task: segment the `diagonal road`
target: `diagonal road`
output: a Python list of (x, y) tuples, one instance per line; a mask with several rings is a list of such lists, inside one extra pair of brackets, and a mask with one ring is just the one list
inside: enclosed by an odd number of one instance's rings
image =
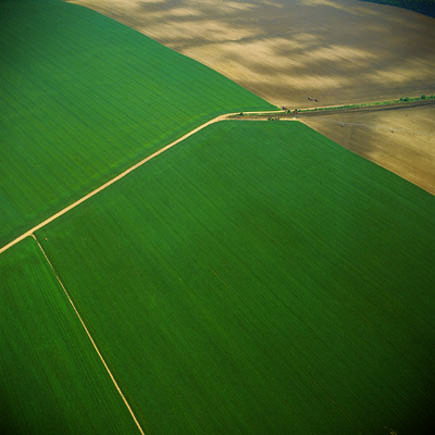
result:
[(341, 106), (329, 106), (324, 108), (329, 110), (318, 110), (321, 108), (315, 108), (315, 112), (308, 109), (297, 113), (297, 120), (292, 113), (287, 113), (283, 110), (250, 112), (243, 112), (243, 116), (240, 116), (240, 112), (230, 113), (220, 115), (210, 120), (194, 129), (140, 161), (136, 163), (124, 171), (71, 204), (35, 226), (0, 248), (0, 254), (7, 250), (28, 236), (32, 236), (35, 232), (53, 221), (110, 186), (149, 161), (208, 126), (215, 123), (227, 120), (266, 120), (270, 115), (279, 114), (279, 120), (296, 120), (304, 122), (300, 117), (306, 116), (327, 115), (337, 113), (358, 112), (362, 112), (384, 110), (394, 110), (431, 104), (435, 104), (435, 100), (430, 100), (426, 101), (417, 101), (406, 103), (399, 103), (387, 104), (379, 106), (373, 105), (349, 109), (345, 109)]
[[(4, 252), (27, 237), (33, 235), (38, 230), (44, 227), (53, 221), (81, 204), (99, 193), (126, 176), (130, 173), (169, 149), (210, 125), (227, 119), (232, 116), (238, 115), (240, 112), (235, 113), (230, 113), (221, 115), (208, 121), (167, 145), (140, 161), (136, 163), (124, 171), (71, 204), (30, 229), (2, 247), (0, 249), (0, 254)], [(264, 112), (244, 112), (245, 114), (268, 113), (272, 114), (277, 113), (282, 113), (281, 109), (276, 111)]]

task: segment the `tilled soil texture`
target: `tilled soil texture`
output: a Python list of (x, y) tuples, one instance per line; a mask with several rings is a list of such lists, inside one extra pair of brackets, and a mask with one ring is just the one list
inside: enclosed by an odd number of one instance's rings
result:
[(304, 116), (300, 118), (304, 122), (316, 130), (343, 146), (399, 175), (435, 195), (435, 105), (410, 108), (403, 108), (399, 110), (387, 110), (371, 112), (364, 112), (328, 114), (323, 114), (319, 116)]
[(170, 47), (211, 67), (274, 104), (295, 107), (307, 107), (386, 99), (435, 93), (435, 19), (405, 9), (351, 0), (260, 0), (238, 1), (189, 0), (79, 0), (74, 2), (89, 7), (128, 25)]

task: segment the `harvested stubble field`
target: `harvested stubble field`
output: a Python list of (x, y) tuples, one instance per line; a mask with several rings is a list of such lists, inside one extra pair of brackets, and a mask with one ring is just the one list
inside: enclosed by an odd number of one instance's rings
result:
[(345, 147), (401, 176), (435, 195), (435, 106), (406, 109), (392, 110), (370, 113), (326, 114), (316, 117), (308, 117), (302, 118), (306, 124)]
[[(75, 0), (75, 2), (117, 19), (164, 44), (211, 67), (274, 104), (297, 107), (383, 100), (409, 95), (435, 93), (435, 30), (434, 19), (408, 10), (354, 0), (239, 0), (225, 1), (203, 0)], [(308, 101), (308, 97), (318, 98), (318, 102)]]
[(34, 239), (28, 238), (0, 256), (0, 349), (0, 433), (5, 435), (14, 434), (136, 434), (135, 425), (86, 336), (59, 284)]
[(423, 433), (434, 426), (429, 409), (434, 388), (433, 353), (435, 326), (434, 271), (432, 261), (435, 232), (435, 202), (431, 195), (341, 147), (298, 122), (279, 123), (226, 121), (209, 127), (141, 167), (127, 177), (37, 232), (38, 236), (139, 419), (151, 434), (258, 433), (276, 434), (341, 433), (400, 434)]
[(0, 98), (2, 102), (0, 109), (0, 246), (4, 244), (156, 150), (218, 114), (241, 110), (272, 109), (271, 105), (210, 69), (167, 48), (125, 26), (86, 8), (56, 0), (0, 1)]

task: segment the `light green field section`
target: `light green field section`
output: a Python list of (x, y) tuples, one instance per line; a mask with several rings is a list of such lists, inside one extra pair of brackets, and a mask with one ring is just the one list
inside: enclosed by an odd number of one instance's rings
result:
[(148, 422), (151, 434), (388, 434), (393, 429), (399, 434), (427, 433), (432, 424), (430, 404), (435, 387), (433, 364), (435, 337), (435, 308), (433, 254), (435, 231), (435, 198), (398, 177), (344, 149), (298, 122), (230, 122), (218, 123), (198, 133), (38, 232), (50, 257), (121, 382), (129, 400), (137, 404), (138, 419)]
[(36, 243), (33, 239), (29, 238), (0, 255), (0, 434), (134, 434), (139, 432), (86, 335), (75, 314)]
[(163, 46), (129, 28), (88, 9), (56, 0), (0, 1), (0, 210), (0, 247), (159, 148), (219, 114), (244, 110), (268, 110), (272, 106), (214, 71)]

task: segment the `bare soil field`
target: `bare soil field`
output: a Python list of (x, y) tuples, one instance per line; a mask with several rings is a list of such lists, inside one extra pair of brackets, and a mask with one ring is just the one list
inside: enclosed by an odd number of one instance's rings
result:
[(399, 110), (387, 110), (371, 112), (328, 114), (299, 118), (306, 124), (345, 147), (401, 176), (431, 193), (435, 195), (435, 105), (410, 108), (403, 108)]
[(227, 1), (205, 0), (77, 0), (73, 2), (93, 9), (128, 25), (166, 45), (211, 67), (274, 104), (295, 107), (304, 107), (378, 100), (435, 93), (435, 19), (405, 9), (351, 0), (238, 0)]

